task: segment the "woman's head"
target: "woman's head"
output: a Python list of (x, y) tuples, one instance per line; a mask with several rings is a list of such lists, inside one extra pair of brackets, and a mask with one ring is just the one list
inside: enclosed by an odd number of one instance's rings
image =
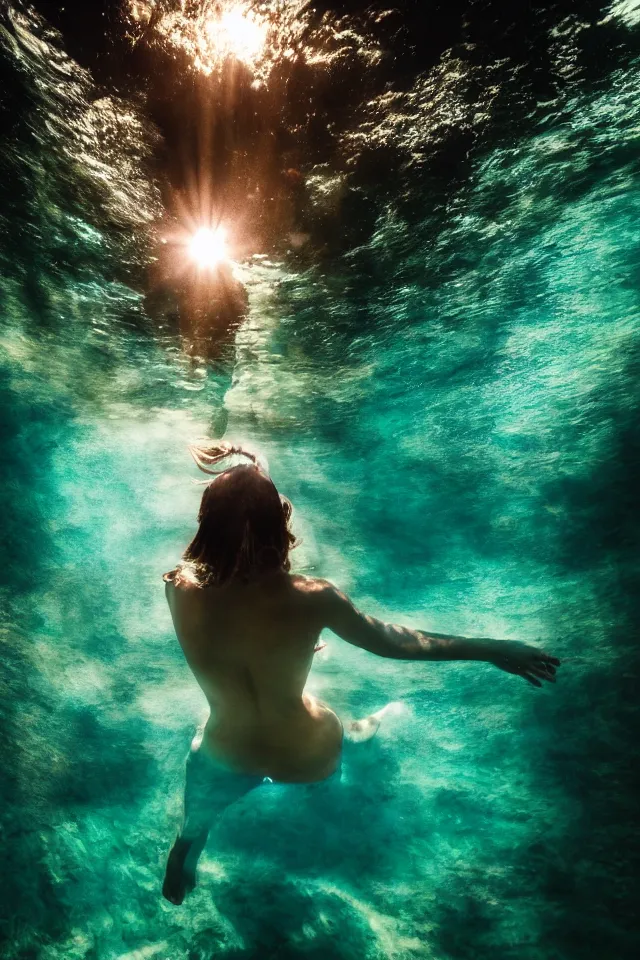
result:
[[(198, 581), (204, 585), (220, 585), (232, 579), (248, 581), (270, 572), (289, 569), (288, 553), (296, 541), (288, 527), (292, 509), (288, 500), (280, 495), (270, 478), (258, 465), (256, 455), (228, 444), (204, 441), (189, 448), (194, 460), (202, 471), (216, 476), (204, 489), (198, 517), (198, 531), (183, 555), (183, 559), (194, 566)], [(253, 462), (218, 472), (207, 468), (233, 455), (244, 456)]]

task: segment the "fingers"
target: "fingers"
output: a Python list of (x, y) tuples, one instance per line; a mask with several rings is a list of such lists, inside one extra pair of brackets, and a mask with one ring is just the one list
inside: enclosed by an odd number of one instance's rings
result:
[(555, 672), (552, 668), (548, 668), (545, 666), (541, 666), (534, 664), (528, 668), (528, 672), (544, 680), (554, 683), (556, 682)]
[(551, 682), (555, 682), (556, 669), (560, 666), (560, 662), (557, 658), (538, 652), (534, 657), (531, 666), (527, 669), (532, 669), (536, 671), (543, 671), (544, 678)]
[(548, 660), (544, 658), (538, 657), (534, 657), (534, 661), (539, 668), (543, 668), (555, 674), (556, 670), (556, 666)]
[(541, 687), (542, 685), (541, 680), (545, 680), (551, 683), (556, 683), (555, 669), (549, 665), (539, 661), (531, 664), (521, 671), (521, 676), (534, 686)]
[(556, 670), (560, 665), (560, 660), (537, 649), (522, 644), (522, 657), (518, 668), (512, 671), (523, 677), (528, 683), (539, 688), (543, 686), (542, 680), (552, 683), (556, 683)]
[(522, 675), (528, 682), (537, 687), (542, 687), (542, 683), (532, 674), (527, 672), (522, 673)]
[(529, 673), (534, 673), (538, 677), (542, 677), (543, 680), (547, 680), (551, 683), (556, 683), (556, 668), (547, 663), (541, 663), (538, 659), (526, 667)]

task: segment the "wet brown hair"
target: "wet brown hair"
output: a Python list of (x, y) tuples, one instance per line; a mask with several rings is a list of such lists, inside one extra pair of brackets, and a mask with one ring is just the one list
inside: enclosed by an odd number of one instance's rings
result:
[[(259, 466), (256, 455), (240, 447), (206, 440), (188, 447), (192, 456), (201, 471), (216, 476), (205, 488), (198, 515), (198, 531), (182, 556), (186, 568), (190, 568), (200, 586), (221, 585), (235, 579), (247, 582), (267, 573), (290, 569), (289, 550), (297, 543), (289, 528), (292, 507), (290, 502), (279, 494), (271, 479)], [(209, 468), (234, 455), (245, 457), (252, 462), (247, 465), (238, 465), (222, 471)], [(174, 579), (170, 574), (164, 577)]]

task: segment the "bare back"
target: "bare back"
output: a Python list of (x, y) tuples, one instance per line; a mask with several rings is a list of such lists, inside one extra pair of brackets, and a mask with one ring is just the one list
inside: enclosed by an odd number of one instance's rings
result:
[(341, 722), (327, 706), (303, 693), (318, 636), (325, 626), (347, 642), (373, 654), (398, 660), (434, 661), (469, 660), (488, 662), (539, 687), (543, 681), (554, 682), (559, 660), (527, 644), (487, 638), (468, 638), (428, 632), (381, 621), (358, 610), (345, 595), (327, 581), (292, 575), (280, 570), (245, 583), (232, 579), (223, 586), (203, 588), (179, 576), (167, 582), (166, 593), (178, 638), (188, 662), (212, 709), (202, 746), (231, 769), (270, 776), (274, 779), (293, 782), (310, 782), (328, 777), (338, 765), (343, 735)]
[(167, 581), (166, 593), (176, 633), (188, 663), (212, 708), (203, 743), (206, 750), (233, 769), (267, 775), (282, 781), (315, 781), (330, 775), (337, 767), (342, 739), (342, 725), (330, 709), (303, 692), (323, 622), (318, 598), (322, 591), (322, 582), (280, 571), (248, 583), (233, 581), (219, 587), (201, 587), (182, 578)]

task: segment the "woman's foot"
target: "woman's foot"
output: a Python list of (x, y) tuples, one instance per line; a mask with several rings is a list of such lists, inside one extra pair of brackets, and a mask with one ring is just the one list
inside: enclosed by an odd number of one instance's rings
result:
[(187, 867), (186, 862), (188, 855), (191, 851), (194, 841), (177, 837), (169, 855), (162, 891), (163, 896), (174, 905), (181, 905), (186, 895), (196, 886), (195, 870)]
[(345, 734), (347, 739), (352, 742), (365, 742), (371, 739), (377, 733), (383, 716), (387, 713), (399, 713), (404, 709), (403, 704), (399, 702), (393, 702), (388, 704), (380, 710), (361, 720), (352, 721), (345, 726)]

